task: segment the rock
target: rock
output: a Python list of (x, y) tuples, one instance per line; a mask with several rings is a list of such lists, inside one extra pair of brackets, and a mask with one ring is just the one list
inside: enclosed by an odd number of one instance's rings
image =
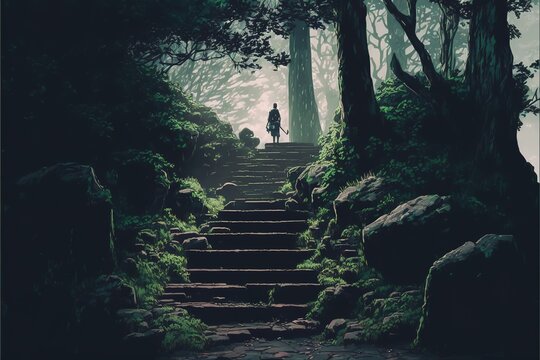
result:
[(175, 240), (172, 240), (165, 244), (165, 251), (166, 251), (172, 254), (179, 254), (181, 250), (181, 246), (179, 242)]
[(389, 298), (399, 298), (401, 295), (401, 293), (397, 291), (390, 293)]
[(183, 243), (184, 240), (191, 238), (198, 237), (199, 235), (198, 233), (194, 232), (186, 232), (182, 233), (178, 233), (172, 234), (172, 236), (173, 240), (178, 242), (179, 243)]
[(226, 199), (230, 199), (236, 197), (239, 193), (238, 187), (235, 183), (229, 182), (227, 182), (220, 187), (216, 189), (216, 194), (217, 194), (226, 198)]
[(335, 337), (335, 336), (340, 330), (345, 329), (347, 322), (348, 321), (342, 318), (338, 318), (331, 321), (325, 328), (325, 332), (331, 337)]
[(300, 204), (294, 199), (288, 199), (285, 203), (285, 209), (290, 210), (299, 210), (300, 208)]
[(287, 179), (290, 184), (295, 185), (296, 181), (300, 175), (306, 168), (306, 166), (296, 166), (287, 169), (286, 172)]
[(530, 285), (521, 281), (526, 275), (525, 267), (511, 235), (486, 235), (475, 243), (469, 241), (456, 249), (449, 252), (434, 263), (429, 272), (426, 283), (422, 320), (419, 328), (416, 342), (420, 345), (434, 350), (473, 353), (488, 350), (492, 353), (500, 351), (514, 358), (523, 358), (521, 352), (538, 351), (536, 347), (527, 351), (525, 347), (516, 345), (531, 338), (538, 342), (538, 337), (530, 334), (530, 329), (537, 327), (537, 320), (530, 314), (538, 308), (529, 291)]
[(184, 250), (206, 250), (211, 248), (206, 237), (193, 237), (195, 238), (190, 238), (183, 241), (182, 246)]
[(311, 194), (311, 203), (314, 208), (318, 208), (323, 206), (325, 201), (325, 196), (328, 190), (328, 186), (324, 186), (322, 187), (318, 187), (314, 188)]
[(209, 232), (211, 228), (211, 226), (207, 224), (205, 224), (201, 226), (200, 231), (201, 234), (205, 234)]
[(141, 242), (145, 244), (155, 244), (157, 241), (157, 236), (153, 231), (148, 229), (145, 229), (140, 231), (137, 235), (137, 239)]
[(370, 304), (375, 298), (376, 294), (375, 291), (369, 291), (362, 296), (363, 302), (365, 306)]
[(200, 216), (205, 213), (205, 207), (200, 196), (195, 189), (189, 188), (182, 188), (175, 191), (173, 201), (171, 205), (172, 211), (178, 218), (182, 219), (186, 219), (193, 214), (196, 216)]
[(238, 342), (248, 340), (252, 338), (251, 334), (249, 330), (237, 329), (233, 329), (235, 330), (228, 331), (227, 330), (226, 335), (231, 341), (235, 342)]
[(418, 283), (424, 280), (431, 265), (438, 257), (463, 243), (462, 239), (453, 236), (452, 231), (457, 225), (453, 223), (451, 215), (452, 208), (448, 197), (433, 195), (425, 195), (400, 205), (388, 214), (382, 216), (364, 228), (364, 252), (368, 264), (378, 270), (386, 279), (398, 283)]
[(116, 313), (118, 323), (122, 333), (126, 334), (136, 332), (145, 332), (148, 328), (148, 324), (153, 318), (152, 312), (142, 309), (119, 309)]
[(346, 332), (344, 335), (343, 340), (343, 344), (346, 345), (357, 344), (363, 342), (362, 337), (362, 331), (355, 331), (351, 332)]
[(109, 313), (116, 313), (119, 309), (126, 308), (132, 308), (136, 307), (137, 303), (134, 289), (128, 285), (119, 277), (115, 275), (110, 275), (106, 276), (101, 276), (95, 281), (92, 292), (87, 299), (87, 307), (95, 307), (99, 309), (102, 309)]
[(364, 210), (376, 207), (384, 198), (388, 193), (390, 186), (382, 178), (374, 176), (369, 176), (361, 181), (356, 185), (345, 188), (334, 201), (333, 204), (336, 221), (340, 229), (344, 229), (350, 225), (356, 225), (360, 226), (368, 224), (375, 220), (377, 216), (372, 213), (370, 214)]
[(244, 146), (251, 149), (255, 149), (260, 143), (260, 139), (254, 136), (254, 132), (247, 128), (245, 128), (240, 131), (239, 135), (240, 143), (241, 141), (244, 145)]
[(361, 331), (364, 329), (364, 325), (360, 322), (356, 321), (351, 322), (347, 323), (347, 325), (345, 329), (346, 332), (350, 332)]
[(229, 228), (225, 227), (212, 227), (209, 231), (210, 234), (223, 233), (229, 233), (232, 231)]
[(311, 195), (314, 189), (322, 184), (323, 178), (326, 171), (331, 165), (328, 163), (316, 163), (308, 166), (304, 169), (298, 177), (295, 184), (296, 196), (301, 199), (311, 200)]
[(214, 334), (216, 335), (211, 335), (207, 337), (209, 344), (213, 346), (225, 345), (230, 343), (231, 341), (231, 339), (226, 335), (222, 335)]
[(307, 319), (297, 319), (291, 322), (294, 324), (296, 324), (301, 325), (308, 329), (315, 329), (319, 328), (320, 324), (318, 321)]

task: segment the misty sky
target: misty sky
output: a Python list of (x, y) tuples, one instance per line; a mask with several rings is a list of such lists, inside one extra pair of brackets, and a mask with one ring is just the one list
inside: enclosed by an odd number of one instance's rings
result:
[[(261, 138), (261, 145), (273, 141), (265, 129), (268, 113), (273, 103), (277, 101), (282, 118), (283, 129), (288, 129), (287, 78), (287, 68), (274, 69), (271, 65), (266, 63), (262, 70), (252, 73), (235, 74), (231, 70), (229, 83), (225, 85), (225, 91), (234, 93), (235, 89), (241, 89), (242, 95), (225, 101), (218, 96), (210, 100), (205, 100), (204, 96), (200, 100), (215, 110), (222, 120), (230, 122), (237, 133), (244, 127), (252, 129), (257, 137)], [(515, 63), (523, 62), (527, 66), (540, 57), (539, 20), (539, 8), (536, 4), (531, 12), (523, 14), (519, 20), (510, 15), (510, 21), (518, 27), (522, 34), (521, 38), (512, 40), (512, 47)], [(518, 135), (518, 140), (521, 151), (525, 157), (535, 168), (537, 175), (539, 171), (539, 116), (529, 115), (522, 119), (524, 124)], [(335, 105), (328, 106), (323, 95), (325, 90), (329, 88), (337, 93), (337, 59), (333, 59), (324, 66), (330, 66), (330, 72), (336, 72), (330, 81), (330, 85), (321, 83), (318, 79), (321, 75), (315, 62), (322, 60), (312, 51), (314, 66), (314, 84), (322, 126), (331, 117), (335, 110)], [(197, 64), (197, 71), (202, 71), (206, 67), (219, 67), (224, 68), (230, 65), (225, 61), (219, 61), (215, 63)], [(273, 44), (277, 51), (288, 50), (287, 40), (275, 38)], [(377, 64), (380, 54), (375, 45), (370, 44), (370, 55)], [(387, 31), (381, 21), (377, 21), (375, 27), (378, 35)], [(180, 83), (188, 93), (197, 93), (200, 88), (186, 86), (184, 81)], [(538, 74), (530, 81), (530, 88), (537, 88), (540, 82)], [(316, 32), (312, 30), (312, 48), (315, 48), (318, 40)], [(288, 142), (288, 136), (282, 134), (281, 141)], [(382, 67), (378, 74), (385, 74), (386, 68)], [(372, 31), (368, 21), (368, 32)]]

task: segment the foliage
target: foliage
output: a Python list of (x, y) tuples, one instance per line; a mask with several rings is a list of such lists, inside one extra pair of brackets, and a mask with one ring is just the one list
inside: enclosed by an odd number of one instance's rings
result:
[(207, 329), (206, 325), (199, 320), (192, 317), (182, 310), (179, 312), (173, 312), (174, 309), (170, 308), (164, 308), (165, 313), (156, 319), (156, 324), (162, 328), (165, 332), (165, 336), (162, 342), (162, 349), (166, 352), (170, 352), (174, 350), (202, 350), (206, 345), (207, 341), (204, 332)]

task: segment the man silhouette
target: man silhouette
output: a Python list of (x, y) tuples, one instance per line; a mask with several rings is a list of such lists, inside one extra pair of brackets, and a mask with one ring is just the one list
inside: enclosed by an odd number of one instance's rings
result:
[(277, 108), (277, 103), (273, 103), (273, 109), (271, 109), (269, 113), (268, 120), (266, 128), (268, 132), (272, 135), (273, 139), (273, 143), (279, 143), (280, 131), (280, 127), (281, 127), (280, 123), (281, 119), (279, 111)]

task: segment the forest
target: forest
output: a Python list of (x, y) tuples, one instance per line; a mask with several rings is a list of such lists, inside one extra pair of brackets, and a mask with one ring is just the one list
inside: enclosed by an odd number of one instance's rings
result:
[[(2, 0), (1, 148), (2, 152), (1, 303), (1, 356), (6, 359), (244, 359), (351, 359), (376, 358), (417, 359), (459, 358), (537, 359), (539, 355), (540, 223), (538, 169), (523, 156), (517, 134), (539, 128), (538, 50), (529, 62), (515, 61), (513, 42), (531, 32), (519, 19), (539, 12), (536, 0)], [(273, 144), (265, 128), (272, 103), (277, 103), (282, 115), (280, 144)]]

